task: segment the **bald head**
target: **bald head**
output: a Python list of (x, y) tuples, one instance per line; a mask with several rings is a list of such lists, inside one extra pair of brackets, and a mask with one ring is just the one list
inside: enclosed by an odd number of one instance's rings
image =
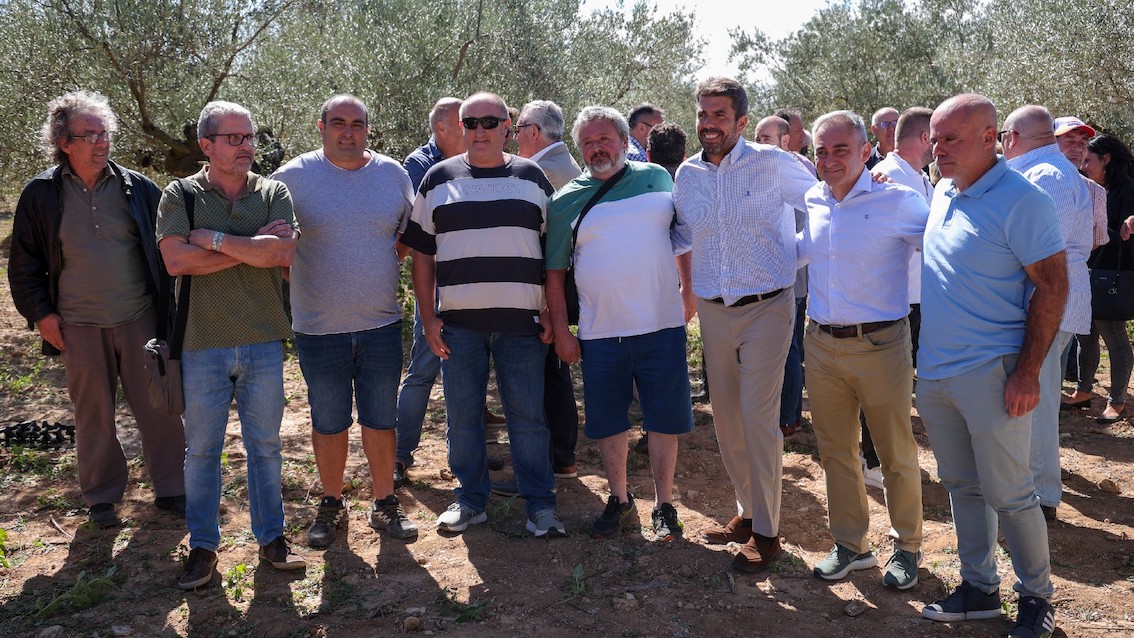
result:
[(790, 130), (788, 121), (780, 117), (773, 115), (761, 119), (754, 129), (754, 138), (757, 143), (766, 144), (778, 147), (787, 151), (790, 138)]
[(491, 105), (491, 110), (495, 111), (495, 115), (502, 119), (508, 119), (510, 116), (508, 107), (503, 99), (499, 95), (489, 92), (478, 92), (466, 98), (460, 107), (460, 113), (462, 118), (469, 112), (473, 105)]
[(1005, 157), (1010, 159), (1021, 155), (1037, 148), (1056, 143), (1052, 115), (1046, 108), (1036, 105), (1027, 105), (1014, 110), (1005, 120), (1004, 128), (1007, 132), (1003, 141)]
[(953, 179), (958, 189), (964, 191), (996, 164), (997, 111), (994, 105), (988, 98), (980, 94), (968, 93), (949, 98), (939, 105), (931, 117), (930, 132), (933, 154), (943, 177)]
[(896, 129), (896, 145), (895, 152), (911, 165), (920, 169), (932, 162), (931, 147), (929, 140), (930, 121), (934, 110), (923, 107), (912, 107), (901, 113), (898, 119)]
[(459, 110), (462, 102), (459, 98), (451, 97), (443, 97), (436, 102), (429, 115), (429, 122), (434, 141), (444, 157), (448, 158), (461, 153), (465, 151), (465, 144), (462, 132), (459, 125)]

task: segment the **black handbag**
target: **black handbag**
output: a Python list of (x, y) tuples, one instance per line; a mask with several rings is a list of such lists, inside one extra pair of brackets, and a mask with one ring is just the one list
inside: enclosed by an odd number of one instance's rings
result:
[[(162, 279), (158, 300), (156, 337), (144, 344), (144, 362), (151, 406), (159, 412), (171, 416), (182, 415), (185, 409), (180, 360), (188, 312), (191, 277), (187, 275), (181, 276), (181, 283), (178, 295), (172, 339), (167, 341), (169, 329), (169, 302), (173, 278), (167, 274)], [(187, 180), (181, 178), (178, 182), (182, 191), (190, 228), (194, 226), (193, 217), (194, 193)]]
[(601, 199), (628, 171), (629, 166), (627, 163), (619, 172), (604, 182), (580, 211), (571, 235), (571, 245), (570, 262), (565, 274), (564, 288), (567, 308), (568, 324), (577, 326), (579, 322), (580, 306), (579, 298), (574, 271), (574, 255), (579, 229), (585, 216)]
[[(1134, 319), (1134, 271), (1124, 271), (1122, 260), (1123, 247), (1119, 244), (1117, 266), (1115, 270), (1092, 267), (1090, 271), (1092, 318), (1097, 320), (1112, 321), (1124, 321)], [(1112, 236), (1116, 231), (1110, 230), (1112, 241), (1122, 241)], [(1095, 259), (1096, 264), (1102, 254), (1101, 250)]]

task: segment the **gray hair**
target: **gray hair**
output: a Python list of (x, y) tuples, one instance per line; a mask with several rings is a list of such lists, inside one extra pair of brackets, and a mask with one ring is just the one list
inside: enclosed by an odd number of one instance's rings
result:
[(326, 124), (328, 111), (340, 104), (353, 104), (359, 107), (363, 111), (365, 121), (368, 123), (369, 114), (367, 106), (358, 98), (351, 94), (337, 94), (325, 101), (321, 107), (320, 112), (320, 121)]
[(833, 124), (853, 127), (861, 143), (867, 143), (867, 137), (866, 128), (861, 117), (852, 111), (846, 110), (840, 110), (827, 113), (816, 119), (812, 127), (813, 134), (817, 136), (821, 128)]
[(222, 101), (214, 101), (205, 105), (200, 114), (198, 121), (198, 139), (204, 139), (217, 133), (220, 117), (227, 115), (235, 115), (247, 117), (252, 123), (252, 117), (250, 111), (241, 105), (232, 102)]
[(51, 160), (60, 165), (66, 162), (67, 155), (59, 146), (59, 140), (71, 134), (69, 127), (71, 119), (80, 114), (91, 114), (102, 119), (108, 131), (117, 132), (118, 124), (117, 116), (110, 107), (107, 98), (100, 93), (80, 90), (65, 94), (49, 102), (47, 106), (47, 116), (41, 130), (41, 147)]
[(596, 120), (606, 120), (614, 124), (622, 140), (628, 141), (629, 135), (629, 126), (625, 118), (614, 108), (602, 106), (589, 106), (582, 109), (575, 121), (572, 130), (572, 137), (575, 142), (576, 146), (580, 146), (579, 136), (582, 126)]
[(552, 101), (544, 100), (537, 100), (528, 103), (521, 110), (518, 120), (536, 125), (547, 139), (553, 142), (557, 142), (562, 140), (565, 124), (565, 120), (562, 108)]
[(451, 111), (458, 111), (463, 102), (461, 99), (453, 97), (441, 97), (435, 104), (431, 110), (428, 117), (429, 124), (431, 131), (435, 131), (439, 123), (448, 116)]

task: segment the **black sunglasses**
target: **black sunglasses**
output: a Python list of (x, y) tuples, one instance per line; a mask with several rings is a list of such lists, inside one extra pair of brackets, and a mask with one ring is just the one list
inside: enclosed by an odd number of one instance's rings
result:
[(465, 129), (474, 130), (480, 126), (487, 130), (496, 129), (504, 119), (494, 116), (483, 116), (481, 117), (463, 117), (461, 121)]

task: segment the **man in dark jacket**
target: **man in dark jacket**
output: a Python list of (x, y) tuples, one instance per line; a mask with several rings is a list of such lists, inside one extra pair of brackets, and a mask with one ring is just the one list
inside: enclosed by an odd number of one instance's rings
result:
[(143, 456), (153, 484), (158, 508), (184, 517), (184, 436), (180, 418), (161, 415), (150, 406), (143, 364), (143, 345), (154, 335), (160, 278), (165, 277), (156, 246), (154, 223), (160, 192), (151, 180), (108, 160), (117, 119), (103, 95), (78, 90), (50, 101), (40, 143), (56, 165), (32, 179), (24, 189), (16, 209), (9, 265), (9, 281), (16, 308), (41, 335), (43, 355), (62, 355), (70, 395), (75, 411), (77, 461), (81, 494), (89, 508), (90, 521), (103, 528), (118, 524), (114, 505), (122, 500), (128, 477), (126, 459), (115, 428), (116, 393), (119, 380), (140, 432)]

